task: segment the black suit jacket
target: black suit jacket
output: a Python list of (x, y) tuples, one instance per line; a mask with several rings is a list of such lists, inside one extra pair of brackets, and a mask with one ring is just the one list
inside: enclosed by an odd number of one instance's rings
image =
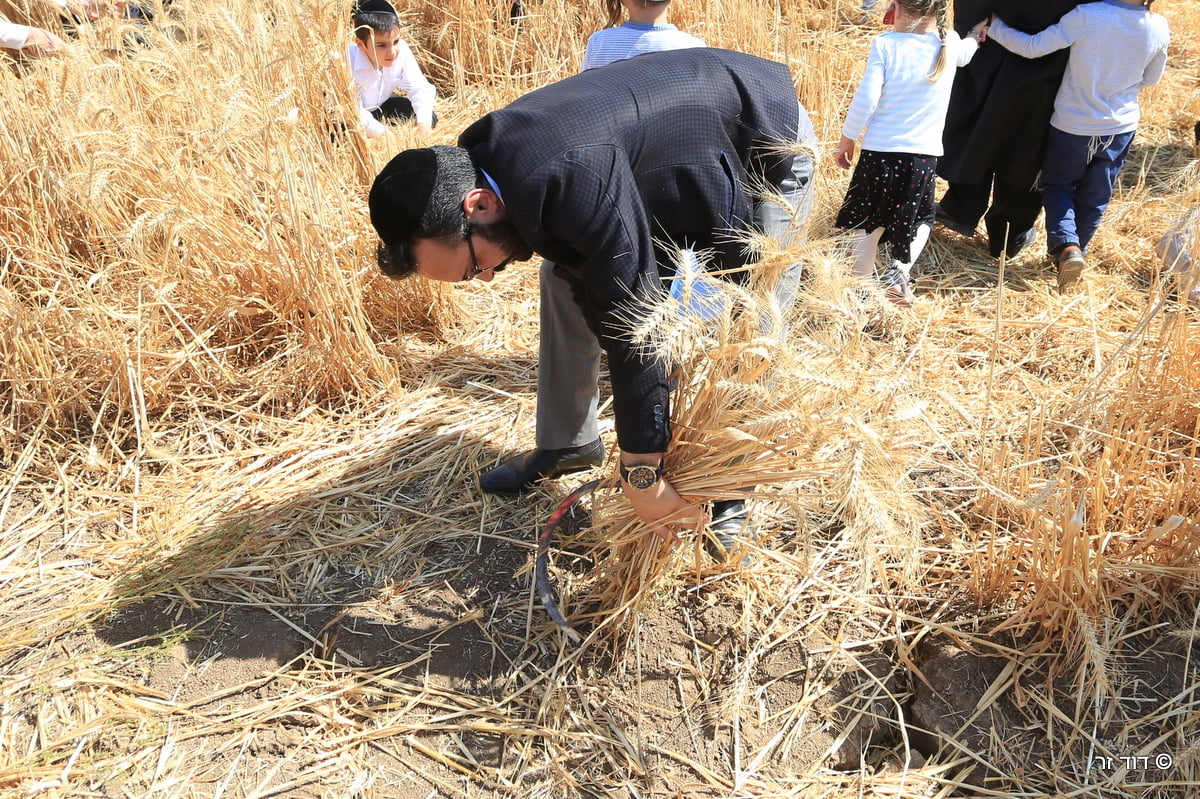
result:
[[(943, 136), (944, 154), (938, 161), (938, 173), (951, 182), (975, 184), (989, 180), (992, 172), (1016, 187), (1031, 187), (1041, 167), (1055, 97), (1067, 64), (1067, 49), (1031, 60), (1010, 52), (994, 41), (984, 42), (969, 64), (958, 70), (953, 87)], [(961, 33), (993, 12), (1009, 25), (1025, 33), (1037, 33), (1057, 22), (1081, 0), (956, 0), (955, 5), (956, 28)]]
[(533, 250), (560, 266), (560, 275), (573, 283), (576, 298), (608, 356), (619, 444), (627, 451), (638, 453), (665, 451), (670, 437), (666, 367), (656, 358), (640, 352), (628, 342), (631, 318), (663, 294), (661, 274), (672, 274), (656, 237), (676, 245), (712, 249), (716, 255), (714, 268), (739, 268), (747, 261), (735, 233), (750, 227), (756, 198), (747, 187), (765, 181), (776, 185), (790, 170), (791, 159), (779, 145), (796, 141), (799, 111), (794, 85), (786, 66), (742, 53), (703, 48), (640, 55), (548, 85), (477, 121), (459, 137), (475, 164), (495, 180), (510, 219)]

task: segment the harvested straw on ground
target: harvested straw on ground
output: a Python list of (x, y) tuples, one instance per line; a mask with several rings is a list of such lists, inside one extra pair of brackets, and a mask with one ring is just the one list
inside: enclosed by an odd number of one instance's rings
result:
[[(119, 25), (87, 28), (70, 55), (1, 71), (0, 324), (0, 796), (759, 796), (1190, 796), (1198, 779), (1196, 717), (1198, 316), (1166, 293), (1152, 247), (1171, 219), (1198, 200), (1191, 127), (1200, 115), (1196, 3), (1165, 4), (1174, 39), (1165, 82), (1143, 93), (1143, 127), (1092, 254), (1097, 267), (1080, 295), (1060, 298), (1037, 251), (999, 264), (956, 235), (936, 235), (917, 269), (917, 308), (904, 313), (850, 278), (830, 225), (847, 176), (824, 168), (805, 247), (766, 255), (766, 268), (799, 257), (809, 278), (785, 334), (760, 329), (761, 298), (734, 293), (727, 323), (699, 330), (668, 328), (679, 370), (672, 469), (687, 494), (703, 500), (755, 485), (755, 564), (713, 561), (695, 535), (672, 547), (647, 537), (618, 499), (597, 495), (555, 548), (554, 575), (570, 617), (589, 637), (578, 647), (554, 630), (530, 588), (534, 533), (574, 480), (557, 481), (518, 501), (479, 495), (473, 475), (532, 439), (536, 354), (536, 269), (516, 268), (491, 285), (444, 288), (380, 277), (363, 199), (372, 174), (417, 136), (400, 126), (380, 142), (326, 136), (327, 98), (352, 103), (338, 59), (348, 37), (348, 2), (230, 4), (175, 0), (128, 50)], [(601, 8), (544, 0), (511, 26), (507, 4), (423, 3), (400, 7), (405, 33), (441, 94), (435, 143), (446, 143), (483, 112), (574, 70)], [(855, 4), (696, 3), (675, 5), (672, 21), (713, 43), (787, 61), (823, 142), (833, 142), (875, 23)]]

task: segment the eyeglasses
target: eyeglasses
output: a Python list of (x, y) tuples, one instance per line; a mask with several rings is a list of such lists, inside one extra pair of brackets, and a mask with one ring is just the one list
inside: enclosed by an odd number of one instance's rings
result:
[(461, 280), (464, 281), (469, 281), (481, 274), (490, 271), (494, 273), (498, 273), (504, 270), (513, 259), (511, 256), (505, 259), (495, 266), (481, 268), (478, 263), (473, 244), (472, 236), (473, 232), (471, 225), (465, 225), (464, 233), (471, 259), (471, 266), (469, 270), (465, 272)]

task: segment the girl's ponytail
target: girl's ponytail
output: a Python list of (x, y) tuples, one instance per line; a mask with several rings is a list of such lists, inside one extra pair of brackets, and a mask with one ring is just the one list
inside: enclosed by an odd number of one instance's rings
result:
[(940, 42), (940, 46), (937, 57), (931, 72), (926, 77), (932, 83), (936, 83), (945, 73), (948, 58), (947, 33), (950, 27), (948, 23), (949, 5), (949, 0), (895, 0), (896, 3), (904, 8), (906, 12), (919, 18), (909, 23), (911, 28), (924, 27), (929, 17), (933, 17), (936, 23), (937, 32)]
[(936, 61), (932, 70), (926, 77), (932, 83), (936, 83), (945, 72), (947, 60), (947, 31), (949, 27), (947, 22), (948, 8), (948, 0), (934, 0), (929, 10), (935, 15), (938, 36), (941, 42)]

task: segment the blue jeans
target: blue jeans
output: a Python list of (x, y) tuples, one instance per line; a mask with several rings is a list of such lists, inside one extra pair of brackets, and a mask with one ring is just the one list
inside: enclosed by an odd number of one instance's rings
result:
[(1111, 198), (1115, 181), (1127, 155), (1134, 135), (1134, 131), (1106, 136), (1088, 136), (1069, 134), (1051, 126), (1041, 174), (1041, 184), (1046, 221), (1048, 251), (1055, 256), (1064, 246), (1077, 245), (1085, 252), (1098, 227), (1101, 218)]

